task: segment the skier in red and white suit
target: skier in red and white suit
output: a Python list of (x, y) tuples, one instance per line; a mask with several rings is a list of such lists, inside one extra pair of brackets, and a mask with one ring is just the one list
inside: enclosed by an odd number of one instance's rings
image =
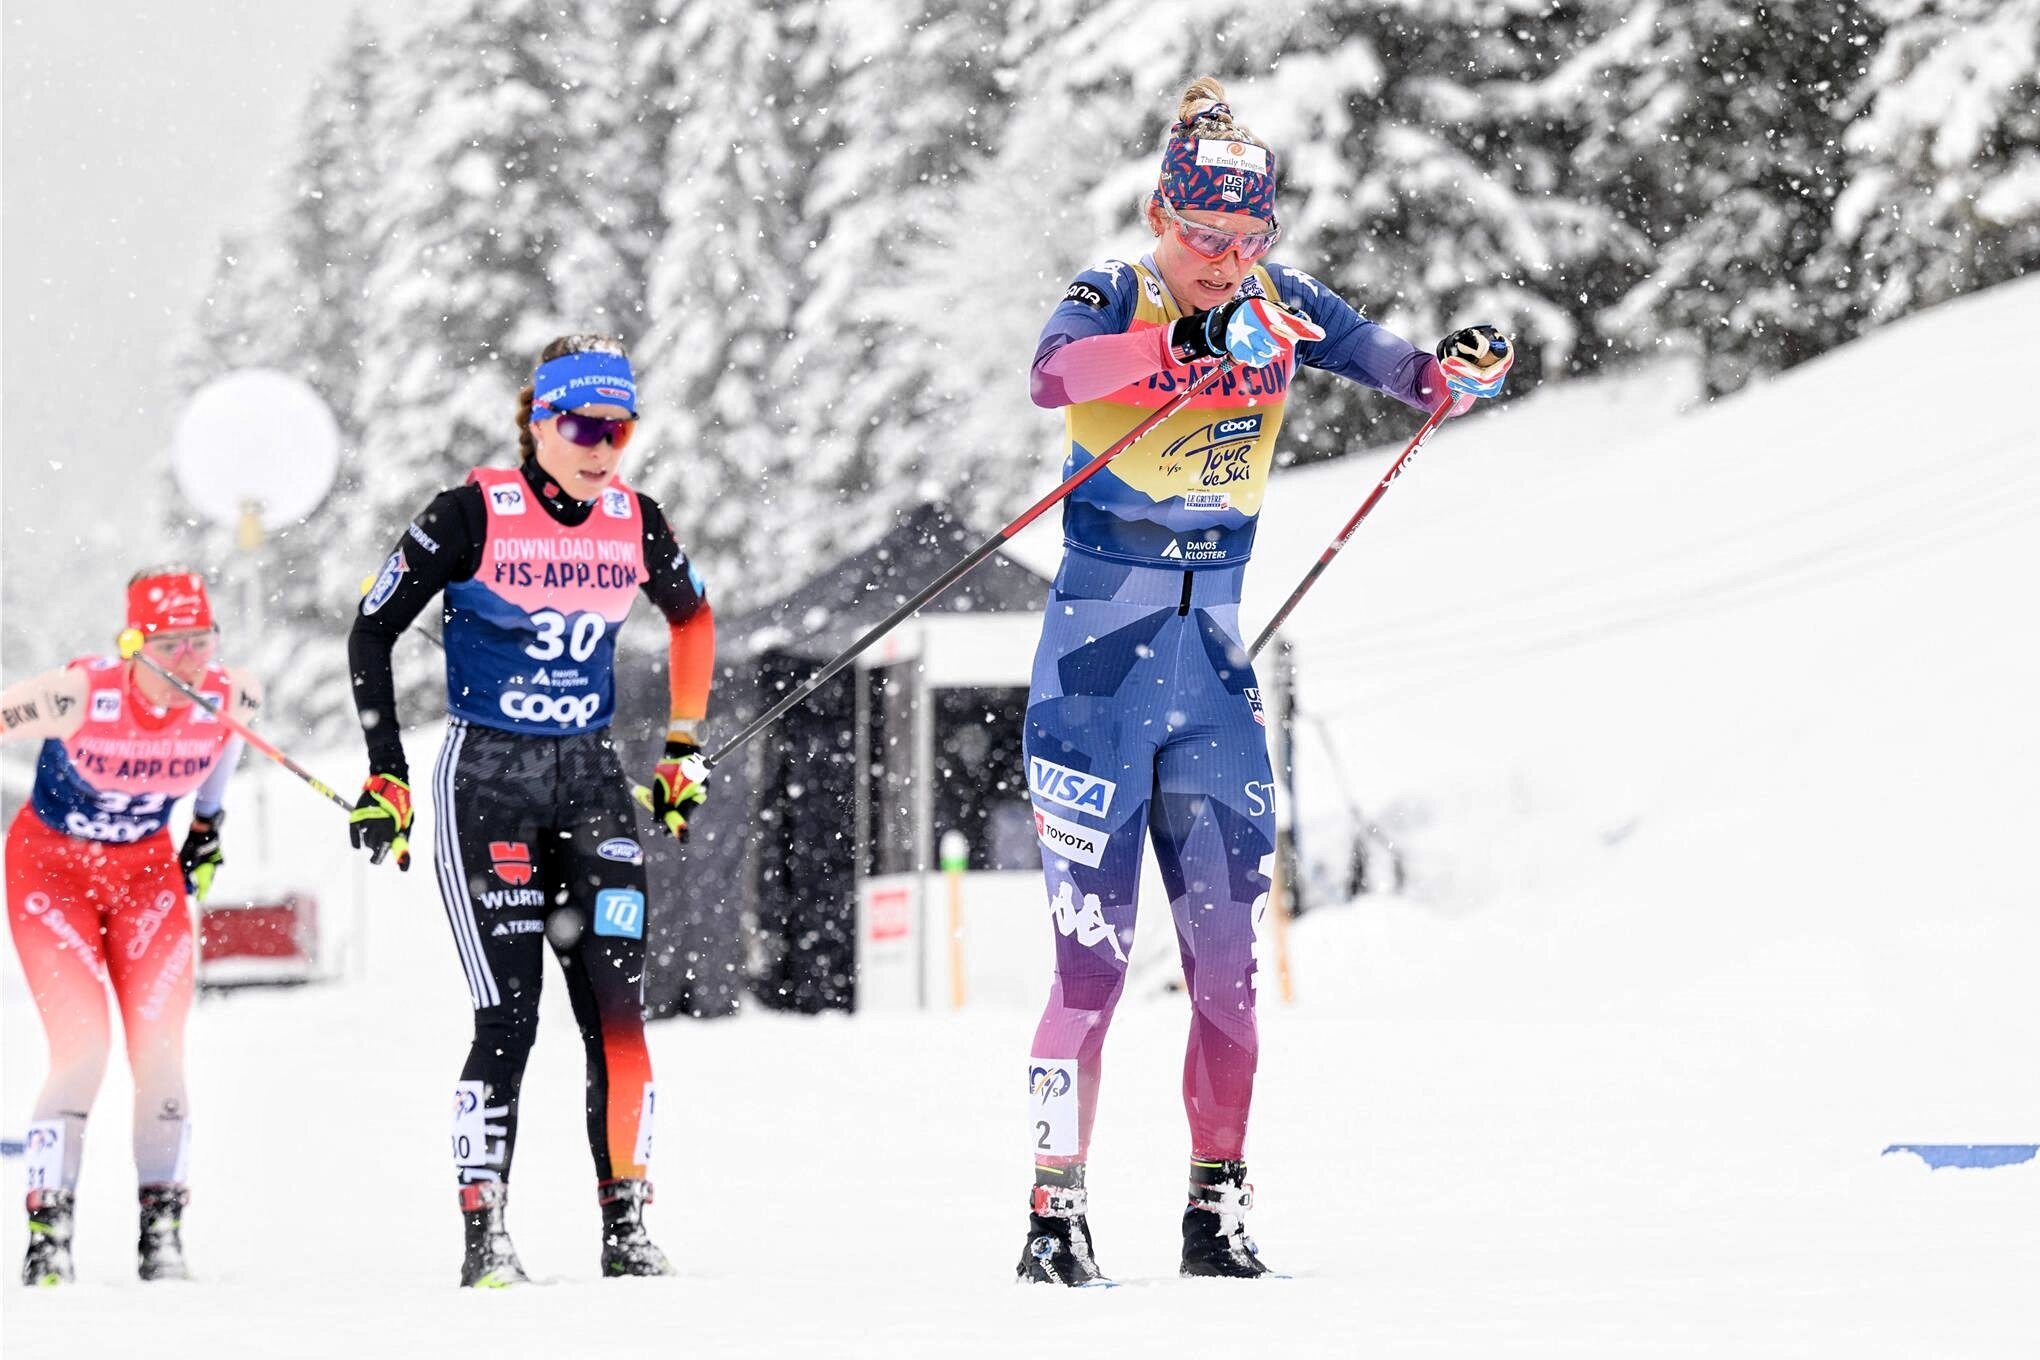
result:
[[(184, 1029), (193, 994), (196, 942), (187, 893), (203, 898), (222, 862), (219, 834), (222, 793), (243, 745), (221, 722), (140, 662), (108, 656), (82, 656), (60, 669), (11, 686), (0, 697), (5, 740), (42, 741), (31, 798), (7, 830), (5, 877), (11, 935), (48, 1038), (49, 1066), (27, 1133), (30, 1240), (23, 1281), (53, 1285), (71, 1280), (71, 1219), (86, 1120), (105, 1072), (111, 1039), (106, 998), (109, 983), (118, 1005), (134, 1080), (134, 1149), (141, 1199), (140, 1273), (144, 1279), (186, 1277), (179, 1231), (184, 1203), (189, 1120), (184, 1073)], [(212, 660), (217, 636), (202, 576), (174, 568), (138, 574), (128, 586), (127, 625), (144, 633), (143, 654), (245, 723), (260, 706), (259, 690), (246, 677)], [(181, 849), (172, 846), (168, 825), (175, 800), (195, 792), (194, 816)]]

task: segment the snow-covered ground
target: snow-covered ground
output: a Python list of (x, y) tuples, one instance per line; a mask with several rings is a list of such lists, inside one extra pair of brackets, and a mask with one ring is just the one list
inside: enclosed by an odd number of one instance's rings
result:
[[(8, 1355), (727, 1355), (2034, 1356), (2040, 1341), (2040, 1165), (1932, 1173), (1889, 1142), (2040, 1142), (2040, 896), (2032, 864), (2039, 820), (2040, 412), (1971, 383), (1976, 336), (2019, 333), (2040, 305), (2040, 279), (1931, 312), (1697, 414), (1646, 379), (1558, 387), (1440, 433), (1294, 619), (1304, 704), (1326, 719), (1363, 801), (1393, 822), (1413, 874), (1409, 892), (1306, 915), (1292, 933), (1297, 1003), (1267, 1005), (1253, 1144), (1257, 1238), (1293, 1281), (1241, 1287), (1172, 1277), (1183, 1160), (1180, 997), (1145, 997), (1121, 1007), (1093, 1160), (1093, 1224), (1117, 1291), (1014, 1288), (1027, 1160), (1013, 1093), (1031, 1012), (809, 1019), (764, 1015), (653, 1028), (662, 1091), (654, 1230), (684, 1269), (678, 1280), (602, 1282), (580, 1111), (580, 1052), (555, 979), (526, 1091), (512, 1223), (525, 1262), (551, 1286), (482, 1297), (457, 1292), (458, 1226), (444, 1149), (447, 1096), (464, 1048), (468, 1009), (429, 874), (375, 875), (364, 973), (345, 984), (203, 1003), (192, 1034), (197, 1135), (187, 1239), (201, 1282), (148, 1288), (134, 1282), (123, 1070), (110, 1074), (87, 1155), (75, 1290), (5, 1292)], [(1387, 452), (1281, 477), (1268, 505), (1247, 618), (1263, 619), (1386, 466)], [(40, 1034), (12, 963), (5, 978), (4, 1123), (18, 1130), (40, 1074)], [(348, 900), (330, 812), (283, 789), (270, 810), (311, 837), (300, 869)], [(1300, 748), (1306, 829), (1341, 835), (1322, 750)], [(10, 1270), (25, 1238), (13, 1211), (0, 1215)]]

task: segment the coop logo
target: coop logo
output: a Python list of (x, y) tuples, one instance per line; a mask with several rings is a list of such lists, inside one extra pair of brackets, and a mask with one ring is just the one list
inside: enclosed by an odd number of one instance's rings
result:
[(605, 490), (602, 494), (602, 502), (604, 514), (609, 517), (619, 519), (628, 519), (630, 512), (627, 492), (613, 487)]
[(1242, 694), (1248, 704), (1252, 717), (1257, 724), (1265, 726), (1266, 722), (1265, 712), (1260, 689), (1252, 687), (1242, 689)]
[(636, 939), (643, 939), (645, 898), (643, 893), (635, 889), (605, 889), (597, 893), (594, 927), (596, 935)]
[(1034, 814), (1039, 842), (1064, 859), (1091, 867), (1098, 867), (1110, 838), (1108, 834), (1091, 830), (1036, 809)]
[(1066, 1067), (1037, 1066), (1030, 1067), (1029, 1074), (1030, 1096), (1037, 1097), (1044, 1106), (1051, 1099), (1065, 1095), (1071, 1090), (1073, 1083), (1072, 1075)]
[(600, 696), (591, 694), (581, 696), (533, 694), (512, 690), (504, 692), (499, 702), (499, 710), (510, 718), (531, 722), (551, 722), (584, 727), (600, 708)]
[(1029, 760), (1029, 791), (1036, 798), (1100, 817), (1106, 816), (1116, 792), (1116, 783), (1039, 758)]
[(502, 485), (491, 488), (489, 492), (491, 506), (498, 515), (515, 516), (525, 514), (526, 504), (522, 488), (516, 485)]
[(531, 881), (534, 873), (529, 846), (521, 842), (491, 841), (490, 852), (495, 875), (503, 881), (514, 886), (523, 886)]
[(393, 596), (409, 566), (403, 550), (400, 546), (386, 560), (362, 605), (362, 615), (373, 615)]
[(106, 722), (116, 721), (120, 718), (122, 707), (122, 697), (119, 691), (111, 690), (98, 690), (92, 696), (90, 716), (93, 721)]
[(629, 838), (613, 838), (600, 844), (597, 849), (597, 854), (602, 858), (628, 864), (639, 864), (643, 862), (643, 854), (639, 843)]

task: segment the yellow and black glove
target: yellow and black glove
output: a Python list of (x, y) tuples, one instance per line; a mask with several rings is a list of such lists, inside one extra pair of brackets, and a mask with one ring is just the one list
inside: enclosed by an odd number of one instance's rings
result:
[(685, 840), (689, 817), (706, 801), (709, 770), (696, 745), (688, 741), (668, 738), (662, 758), (655, 767), (653, 783), (644, 801), (656, 821), (678, 840)]
[(189, 892), (201, 903), (210, 891), (216, 873), (224, 865), (219, 828), (224, 819), (224, 811), (219, 811), (208, 817), (195, 813), (179, 852), (179, 863)]
[(394, 775), (372, 774), (364, 783), (362, 792), (350, 817), (350, 837), (353, 847), (370, 849), (372, 862), (379, 864), (393, 850), (399, 870), (408, 871), (410, 862), (408, 834), (413, 822), (411, 791), (407, 783)]

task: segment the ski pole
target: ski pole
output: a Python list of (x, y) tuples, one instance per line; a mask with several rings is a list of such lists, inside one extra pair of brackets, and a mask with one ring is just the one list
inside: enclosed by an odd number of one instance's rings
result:
[(1316, 580), (1325, 570), (1394, 481), (1403, 473), (1413, 457), (1449, 414), (1456, 398), (1449, 393), (1445, 400), (1429, 417), (1344, 527), (1305, 575), (1251, 646), (1248, 655), (1250, 660), (1257, 656), (1283, 622), (1287, 619)]
[(704, 765), (713, 767), (819, 688), (866, 649), (1003, 546), (1021, 530), (1200, 393), (1212, 386), (1234, 366), (1229, 358), (1221, 360), (1212, 371), (1160, 407), (1011, 522), (938, 577), (814, 673), (808, 679), (704, 758)]
[[(314, 791), (351, 815), (354, 805), (294, 761), (275, 746), (224, 711), (214, 701), (185, 682), (146, 654), (144, 650), (145, 636), (139, 629), (129, 628), (119, 633), (118, 644), (122, 658), (139, 662), (214, 716), (232, 732), (258, 751), (296, 776)], [(381, 847), (372, 858), (372, 862), (380, 862), (388, 847)]]

